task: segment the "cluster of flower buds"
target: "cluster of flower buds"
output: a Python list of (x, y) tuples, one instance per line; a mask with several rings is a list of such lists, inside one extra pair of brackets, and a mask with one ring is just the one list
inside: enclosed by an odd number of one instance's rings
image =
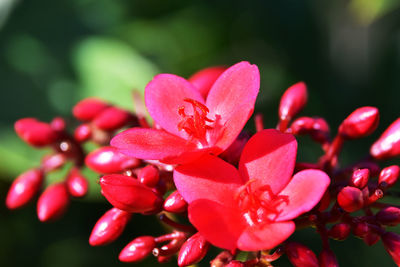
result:
[[(159, 263), (167, 262), (176, 255), (179, 267), (187, 266), (200, 262), (214, 245), (222, 250), (209, 264), (213, 267), (232, 267), (273, 266), (284, 254), (295, 267), (332, 267), (339, 266), (336, 256), (330, 247), (329, 240), (344, 241), (352, 234), (370, 246), (382, 240), (384, 246), (395, 262), (400, 266), (400, 236), (387, 228), (400, 224), (400, 207), (380, 201), (386, 196), (396, 196), (391, 189), (400, 177), (400, 167), (382, 162), (400, 155), (400, 118), (394, 121), (371, 147), (367, 156), (355, 164), (341, 168), (339, 164), (341, 150), (346, 142), (367, 136), (377, 129), (380, 115), (376, 107), (361, 107), (350, 113), (337, 128), (336, 136), (331, 137), (331, 126), (324, 118), (312, 116), (298, 116), (307, 103), (308, 94), (306, 85), (303, 81), (290, 86), (281, 98), (276, 129), (264, 129), (263, 116), (257, 113), (254, 118), (256, 133), (243, 132), (243, 127), (251, 115), (259, 88), (259, 74), (257, 66), (242, 62), (229, 68), (211, 67), (198, 72), (187, 80), (171, 74), (157, 75), (145, 89), (145, 104), (140, 101), (141, 97), (134, 93), (136, 115), (95, 98), (84, 99), (74, 107), (72, 113), (80, 122), (71, 136), (66, 130), (66, 122), (58, 117), (48, 124), (32, 118), (21, 119), (15, 125), (16, 133), (27, 143), (35, 147), (51, 147), (53, 152), (43, 158), (39, 167), (25, 172), (16, 179), (9, 190), (6, 202), (7, 208), (14, 209), (27, 204), (40, 190), (48, 173), (73, 164), (64, 180), (47, 187), (38, 200), (38, 217), (42, 222), (58, 218), (65, 212), (71, 197), (83, 197), (88, 191), (88, 182), (80, 172), (87, 167), (100, 174), (99, 191), (113, 207), (98, 219), (89, 238), (90, 246), (106, 245), (119, 238), (134, 214), (155, 216), (170, 229), (169, 233), (159, 236), (146, 235), (135, 238), (120, 251), (119, 260), (123, 262), (138, 262), (153, 255)], [(308, 136), (321, 147), (321, 154), (317, 162), (296, 162), (297, 140), (303, 136)], [(322, 249), (317, 254), (303, 244), (290, 240), (291, 233), (305, 227), (314, 227), (321, 239)], [(83, 148), (84, 142), (93, 142), (100, 146), (88, 153)], [(145, 105), (154, 122), (150, 123), (145, 120)], [(246, 260), (238, 256), (247, 251)]]

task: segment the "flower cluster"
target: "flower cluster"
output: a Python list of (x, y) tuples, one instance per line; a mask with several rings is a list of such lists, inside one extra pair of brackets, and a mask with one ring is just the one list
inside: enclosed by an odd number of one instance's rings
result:
[[(262, 115), (256, 114), (254, 118), (256, 132), (251, 134), (243, 129), (253, 112), (260, 85), (259, 69), (245, 61), (229, 67), (211, 67), (197, 73), (187, 80), (172, 74), (158, 74), (145, 88), (145, 105), (152, 121), (147, 120), (143, 109), (134, 114), (93, 98), (83, 100), (74, 107), (73, 114), (81, 122), (72, 135), (68, 134), (64, 120), (57, 117), (49, 124), (29, 118), (19, 120), (15, 125), (16, 132), (27, 143), (35, 147), (51, 146), (54, 152), (44, 157), (39, 167), (23, 173), (13, 182), (5, 203), (9, 209), (19, 208), (32, 199), (40, 189), (46, 174), (62, 167), (68, 162), (74, 163), (64, 181), (51, 185), (43, 192), (38, 201), (38, 217), (42, 222), (59, 218), (66, 210), (70, 197), (83, 197), (87, 191), (87, 182), (81, 173), (82, 168), (87, 167), (102, 175), (99, 181), (102, 195), (113, 205), (96, 223), (88, 241), (93, 246), (104, 245), (114, 241), (121, 235), (134, 213), (153, 215), (171, 228), (170, 232), (160, 236), (140, 236), (131, 241), (120, 253), (119, 260), (125, 262), (137, 262), (153, 254), (161, 264), (178, 254), (178, 266), (187, 266), (201, 261), (212, 245), (222, 250), (210, 263), (211, 266), (271, 266), (285, 253), (293, 266), (339, 266), (336, 257), (329, 245), (329, 239), (344, 240), (351, 234), (362, 239), (368, 245), (373, 245), (381, 239), (386, 249), (400, 267), (400, 236), (386, 228), (400, 223), (400, 207), (379, 201), (385, 196), (391, 194), (390, 189), (400, 177), (400, 166), (394, 165), (381, 167), (380, 161), (400, 156), (400, 118), (393, 122), (371, 147), (369, 156), (343, 169), (338, 165), (341, 148), (347, 141), (368, 136), (376, 129), (379, 121), (379, 110), (373, 107), (361, 107), (352, 112), (339, 126), (335, 137), (331, 138), (329, 124), (321, 117), (296, 117), (307, 103), (307, 87), (302, 81), (288, 88), (281, 99), (278, 113), (279, 119), (276, 129), (264, 129)], [(296, 162), (297, 146), (296, 136), (307, 135), (321, 147), (322, 154), (316, 163)], [(305, 245), (289, 240), (296, 230), (313, 226), (322, 239), (322, 248), (319, 257)], [(95, 142), (99, 147), (93, 151), (85, 151), (83, 144), (87, 142)], [(240, 260), (237, 256), (241, 250), (247, 253), (247, 260)], [(190, 223), (180, 223), (186, 218)]]

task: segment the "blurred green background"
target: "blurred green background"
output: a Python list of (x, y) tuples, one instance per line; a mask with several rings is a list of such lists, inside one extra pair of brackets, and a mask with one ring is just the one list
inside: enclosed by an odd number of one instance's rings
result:
[[(38, 151), (22, 143), (13, 132), (13, 124), (17, 119), (30, 116), (49, 122), (54, 116), (61, 115), (72, 121), (71, 108), (78, 100), (88, 96), (99, 96), (125, 108), (132, 109), (131, 92), (133, 88), (141, 90), (154, 75), (163, 71), (187, 77), (199, 69), (214, 65), (231, 65), (244, 59), (259, 66), (261, 73), (261, 90), (256, 106), (256, 111), (263, 112), (267, 127), (275, 127), (280, 96), (287, 87), (300, 80), (306, 81), (309, 89), (309, 103), (302, 114), (323, 116), (329, 121), (334, 133), (341, 120), (357, 107), (368, 105), (379, 107), (381, 114), (381, 122), (376, 133), (365, 139), (346, 144), (340, 160), (344, 164), (355, 161), (366, 154), (369, 146), (400, 113), (400, 0), (366, 0), (330, 1), (308, 0), (201, 1), (155, 0), (140, 1), (106, 0), (42, 0), (32, 1), (0, 0), (0, 201), (4, 203), (6, 192), (12, 180), (25, 169), (36, 166), (45, 151)], [(118, 253), (130, 240), (139, 235), (164, 232), (154, 218), (135, 216), (122, 238), (110, 246), (98, 248), (89, 247), (87, 240), (94, 223), (111, 206), (98, 196), (99, 187), (94, 183), (90, 200), (74, 201), (63, 220), (49, 224), (40, 224), (36, 217), (34, 203), (23, 209), (11, 212), (0, 204), (0, 266), (127, 266), (117, 261)], [(369, 248), (360, 240), (351, 238), (343, 242), (330, 242), (342, 266), (396, 266), (379, 243)], [(311, 161), (316, 159), (322, 152), (306, 138), (300, 140), (299, 159)], [(302, 230), (293, 237), (320, 252), (320, 243), (314, 230)], [(153, 258), (138, 266), (152, 266), (157, 264)], [(284, 258), (277, 265), (289, 266)], [(174, 260), (169, 266), (177, 266)]]

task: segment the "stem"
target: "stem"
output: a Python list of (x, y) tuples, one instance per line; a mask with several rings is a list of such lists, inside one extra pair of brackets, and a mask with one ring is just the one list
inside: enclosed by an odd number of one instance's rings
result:
[(193, 226), (185, 225), (179, 223), (174, 221), (169, 218), (164, 214), (161, 214), (159, 217), (160, 220), (171, 227), (181, 231), (191, 233), (196, 232), (196, 230)]

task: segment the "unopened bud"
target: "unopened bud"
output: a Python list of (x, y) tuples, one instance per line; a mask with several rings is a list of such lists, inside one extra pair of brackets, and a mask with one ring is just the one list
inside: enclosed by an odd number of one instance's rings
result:
[(372, 231), (370, 231), (364, 236), (363, 240), (366, 245), (371, 246), (377, 243), (380, 239), (380, 235), (379, 235), (376, 233)]
[(191, 76), (188, 80), (190, 83), (194, 85), (205, 99), (206, 99), (207, 96), (209, 91), (214, 83), (217, 79), (226, 69), (226, 67), (218, 66), (214, 67), (211, 67), (203, 69), (197, 72)]
[(82, 197), (86, 195), (88, 191), (88, 182), (87, 180), (81, 173), (78, 168), (73, 168), (69, 173), (66, 181), (69, 194), (74, 197)]
[(400, 222), (400, 209), (396, 207), (387, 207), (381, 210), (375, 215), (377, 220), (380, 224), (391, 226), (395, 226), (399, 224)]
[(220, 156), (222, 158), (226, 161), (234, 165), (238, 164), (241, 155), (244, 147), (247, 142), (250, 138), (251, 137), (248, 133), (244, 132), (241, 132), (237, 138), (235, 140)]
[(377, 108), (373, 107), (367, 107), (362, 107), (357, 109), (350, 114), (341, 124), (339, 128), (339, 134), (344, 137), (348, 139), (353, 139), (360, 138), (366, 136), (370, 134), (377, 128), (379, 121), (379, 112)]
[(93, 98), (86, 98), (77, 103), (74, 107), (72, 111), (73, 115), (78, 119), (84, 121), (90, 121), (94, 119), (99, 113), (108, 107), (108, 104), (99, 99)]
[(290, 242), (285, 245), (285, 248), (286, 254), (290, 262), (296, 267), (319, 267), (318, 259), (313, 251), (307, 247), (301, 244), (293, 242)]
[(319, 256), (319, 261), (320, 267), (339, 267), (335, 254), (330, 250), (324, 249)]
[(300, 82), (293, 85), (286, 90), (281, 99), (279, 109), (279, 117), (281, 121), (286, 121), (291, 119), (303, 109), (306, 104), (308, 96), (307, 94), (307, 90), (306, 86), (304, 82)]
[(320, 201), (318, 209), (320, 212), (324, 211), (330, 206), (331, 200), (331, 196), (329, 190), (326, 190)]
[(90, 245), (95, 246), (105, 245), (110, 243), (117, 239), (121, 235), (127, 224), (130, 220), (133, 214), (117, 209), (118, 208), (113, 208), (106, 212), (96, 223), (94, 227), (90, 236), (89, 241)]
[(187, 203), (182, 197), (179, 193), (178, 191), (175, 191), (169, 195), (166, 199), (163, 206), (166, 211), (174, 213), (179, 213), (183, 212), (187, 210)]
[(21, 174), (15, 179), (10, 188), (7, 195), (6, 201), (6, 205), (8, 209), (15, 209), (20, 207), (26, 204), (36, 195), (40, 188), (42, 184), (43, 178), (43, 172), (39, 170), (35, 169), (31, 169)]
[(355, 171), (354, 171), (352, 175), (351, 181), (351, 185), (358, 188), (362, 189), (363, 188), (367, 185), (369, 179), (370, 173), (369, 169), (359, 169)]
[(297, 135), (302, 135), (306, 134), (310, 136), (315, 141), (320, 143), (324, 143), (328, 141), (329, 139), (329, 135), (330, 131), (329, 126), (324, 119), (320, 118), (302, 117), (301, 117), (297, 119), (291, 124), (291, 133)]
[(224, 267), (244, 267), (246, 266), (245, 263), (242, 262), (237, 260), (233, 260), (228, 263), (229, 264), (224, 265)]
[(137, 175), (138, 180), (142, 183), (149, 187), (154, 187), (158, 184), (159, 180), (159, 171), (155, 166), (151, 165), (148, 165), (141, 169), (140, 169)]
[(42, 159), (41, 166), (44, 172), (48, 172), (56, 170), (60, 168), (65, 164), (67, 160), (66, 156), (62, 153), (56, 153), (58, 154), (53, 154), (44, 156)]
[(81, 124), (75, 129), (74, 133), (74, 137), (76, 141), (80, 142), (84, 142), (90, 139), (92, 134), (92, 132), (91, 127), (87, 124)]
[(124, 126), (132, 117), (130, 113), (126, 111), (116, 107), (108, 107), (95, 117), (94, 121), (93, 122), (98, 128), (107, 131), (111, 131), (116, 130)]
[(179, 267), (181, 267), (191, 265), (201, 261), (206, 254), (209, 248), (209, 244), (206, 240), (200, 233), (196, 233), (196, 234), (190, 237), (182, 246), (179, 252), (178, 259), (178, 263)]
[(119, 260), (123, 262), (136, 262), (140, 261), (144, 259), (151, 254), (153, 249), (156, 245), (156, 243), (153, 237), (151, 236), (142, 236), (137, 238), (132, 241), (120, 252), (119, 256)]
[(362, 208), (364, 203), (363, 198), (363, 194), (361, 190), (357, 188), (349, 186), (342, 188), (337, 197), (338, 203), (339, 204), (341, 208), (348, 212), (353, 212), (358, 210)]
[(130, 168), (134, 168), (140, 165), (141, 161), (138, 159), (127, 156), (118, 151), (116, 148), (108, 146), (102, 147), (95, 150), (90, 153), (86, 156), (85, 162), (87, 166), (96, 172), (106, 174), (117, 173)]
[(154, 192), (152, 189), (142, 184), (136, 179), (127, 176), (116, 174), (102, 176), (100, 179), (101, 192), (113, 206), (122, 210), (133, 213), (144, 212), (148, 212), (158, 210), (161, 208), (163, 201), (162, 197)]
[(397, 181), (399, 177), (400, 173), (400, 167), (397, 165), (393, 165), (382, 169), (382, 171), (380, 173), (378, 183), (382, 186), (384, 182), (385, 187), (390, 187), (394, 185)]
[(52, 144), (54, 142), (55, 142), (58, 136), (55, 130), (47, 123), (42, 122), (37, 120), (33, 118), (25, 118), (17, 121), (14, 126), (16, 132), (21, 139), (27, 143), (33, 146), (40, 147)]
[(399, 266), (400, 266), (400, 237), (398, 234), (391, 232), (386, 232), (386, 233), (382, 235), (382, 241), (384, 246), (386, 250), (391, 256), (396, 264)]
[(349, 224), (345, 223), (341, 223), (334, 225), (329, 231), (329, 236), (333, 238), (334, 239), (339, 240), (341, 241), (346, 239), (349, 235), (351, 230), (351, 226)]
[(57, 219), (63, 215), (66, 211), (68, 207), (70, 200), (66, 185), (65, 183), (58, 183), (50, 186), (42, 193), (38, 201), (37, 206), (37, 214), (40, 221), (44, 222)]
[(367, 235), (370, 230), (368, 224), (365, 222), (358, 222), (354, 225), (353, 232), (353, 233), (356, 237), (363, 238)]
[(400, 118), (399, 118), (391, 124), (384, 132), (376, 142), (371, 146), (370, 153), (374, 158), (381, 159), (385, 159), (395, 157), (400, 155)]
[(64, 119), (61, 117), (55, 117), (51, 122), (50, 124), (51, 128), (55, 130), (56, 131), (60, 132), (64, 131), (66, 127), (66, 123)]

